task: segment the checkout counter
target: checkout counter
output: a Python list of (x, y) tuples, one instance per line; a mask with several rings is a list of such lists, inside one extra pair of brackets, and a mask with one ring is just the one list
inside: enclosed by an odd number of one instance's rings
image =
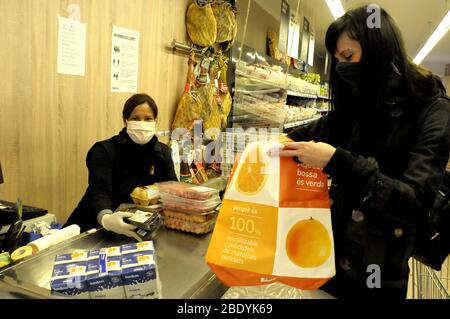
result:
[[(303, 291), (277, 283), (265, 286), (249, 287), (235, 287), (229, 288), (221, 283), (205, 262), (205, 257), (212, 234), (198, 235), (172, 230), (161, 226), (157, 231), (153, 239), (155, 247), (156, 261), (161, 282), (161, 298), (168, 299), (249, 299), (330, 299), (332, 296), (320, 290), (314, 291)], [(118, 235), (100, 228), (92, 232), (86, 232), (42, 251), (37, 254), (0, 269), (0, 299), (49, 298), (54, 299), (69, 298), (51, 294), (50, 284), (54, 262), (56, 255), (72, 252), (77, 249), (88, 250), (98, 248), (111, 247), (134, 242), (135, 240), (127, 237)], [(219, 178), (206, 182), (203, 186), (221, 189), (225, 189), (227, 180)]]
[[(161, 227), (153, 240), (157, 257), (157, 264), (162, 286), (161, 298), (174, 299), (267, 299), (333, 299), (332, 296), (320, 290), (314, 291), (304, 291), (278, 283), (265, 286), (249, 287), (235, 287), (229, 288), (221, 283), (207, 265), (205, 261), (205, 256), (212, 233), (205, 235), (195, 235), (172, 230)], [(77, 249), (91, 249), (115, 246), (134, 242), (133, 239), (113, 234), (101, 228), (92, 233), (85, 232), (75, 237), (0, 270), (0, 299), (21, 299), (38, 298), (53, 299), (70, 298), (52, 295), (50, 289), (50, 283), (55, 256), (59, 254), (69, 253)]]
[[(221, 298), (229, 288), (221, 283), (207, 265), (205, 261), (205, 256), (212, 233), (200, 236), (171, 230), (161, 227), (153, 240), (157, 257), (157, 265), (162, 285), (162, 298), (175, 299), (214, 299)], [(0, 270), (0, 299), (47, 298), (61, 299), (62, 297), (51, 294), (50, 283), (55, 256), (59, 254), (69, 253), (77, 249), (91, 249), (115, 246), (134, 242), (133, 239), (113, 234), (101, 228), (92, 233), (86, 232), (25, 259)]]
[[(157, 231), (153, 239), (155, 247), (156, 261), (161, 282), (161, 298), (176, 299), (214, 299), (221, 298), (229, 288), (221, 283), (205, 262), (205, 257), (212, 234), (198, 235), (167, 229), (162, 225)], [(118, 235), (100, 228), (91, 233), (86, 232), (42, 251), (37, 254), (14, 263), (0, 270), (0, 299), (45, 298), (52, 298), (56, 299), (67, 298), (51, 294), (50, 284), (55, 257), (60, 254), (69, 253), (77, 249), (88, 250), (98, 248), (110, 247), (135, 242), (135, 240), (127, 237)], [(227, 180), (223, 178), (210, 179), (204, 186), (225, 190)]]

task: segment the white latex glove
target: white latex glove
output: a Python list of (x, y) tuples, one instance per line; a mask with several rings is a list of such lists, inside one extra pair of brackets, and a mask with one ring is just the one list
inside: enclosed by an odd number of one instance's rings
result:
[(106, 230), (110, 231), (130, 237), (134, 238), (138, 241), (143, 241), (134, 231), (137, 227), (124, 222), (123, 219), (130, 217), (134, 215), (133, 213), (125, 212), (115, 212), (117, 213), (103, 215), (101, 222), (101, 224)]

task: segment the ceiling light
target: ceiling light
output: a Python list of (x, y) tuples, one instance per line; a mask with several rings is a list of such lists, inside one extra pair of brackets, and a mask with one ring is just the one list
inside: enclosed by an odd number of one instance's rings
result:
[(437, 28), (420, 51), (414, 60), (415, 64), (419, 65), (435, 46), (445, 35), (450, 28), (450, 10), (449, 10), (444, 18)]
[(337, 19), (345, 14), (345, 11), (342, 4), (341, 0), (325, 0), (335, 20), (337, 20)]

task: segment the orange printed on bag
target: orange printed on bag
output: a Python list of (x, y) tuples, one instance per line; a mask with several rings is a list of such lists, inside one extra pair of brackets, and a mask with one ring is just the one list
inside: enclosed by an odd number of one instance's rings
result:
[(334, 248), (327, 180), (327, 176), (319, 169), (310, 168), (296, 162), (291, 158), (270, 157), (267, 152), (280, 144), (275, 142), (256, 142), (248, 145), (233, 170), (206, 256), (207, 263), (224, 284), (230, 286), (249, 286), (270, 284), (276, 281), (302, 289), (318, 289), (335, 275)]

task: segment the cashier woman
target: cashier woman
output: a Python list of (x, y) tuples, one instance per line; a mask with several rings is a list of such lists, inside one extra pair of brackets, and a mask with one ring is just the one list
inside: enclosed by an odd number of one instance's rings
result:
[(130, 194), (136, 187), (150, 185), (160, 181), (177, 180), (171, 155), (171, 149), (164, 144), (159, 142), (155, 135), (157, 123), (158, 109), (154, 100), (146, 94), (136, 94), (127, 100), (123, 109), (123, 119), (125, 127), (115, 136), (109, 139), (95, 143), (87, 154), (86, 162), (89, 173), (89, 185), (82, 199), (69, 218), (66, 224), (79, 224), (82, 232), (102, 225), (107, 230), (139, 240), (139, 236), (133, 231), (136, 227), (125, 222), (124, 218), (130, 217), (132, 213), (119, 212), (113, 213), (121, 203), (132, 203)]

